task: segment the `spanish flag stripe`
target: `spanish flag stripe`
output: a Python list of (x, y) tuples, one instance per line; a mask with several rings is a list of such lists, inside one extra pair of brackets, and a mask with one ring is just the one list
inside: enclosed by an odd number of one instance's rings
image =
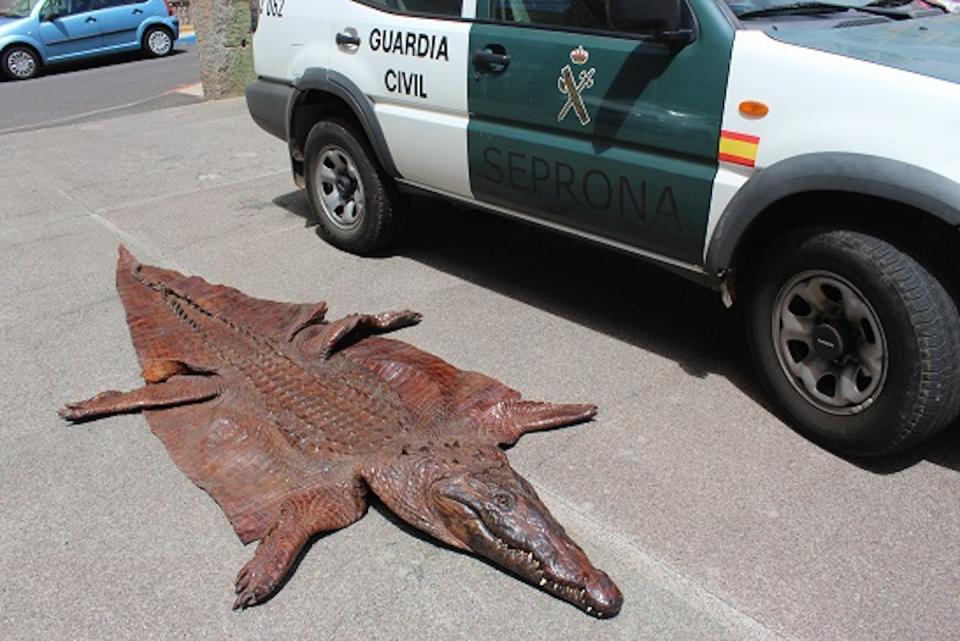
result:
[(750, 167), (754, 167), (756, 162), (752, 159), (726, 154), (722, 152), (718, 154), (718, 160), (743, 165)]
[(749, 158), (755, 158), (757, 151), (757, 144), (733, 140), (725, 139), (721, 141), (720, 148), (721, 153)]
[(742, 165), (754, 168), (759, 144), (759, 137), (740, 133), (723, 130), (719, 141), (718, 160)]
[(747, 134), (740, 133), (727, 130), (721, 130), (721, 137), (729, 139), (747, 142), (755, 144), (759, 144), (759, 137)]

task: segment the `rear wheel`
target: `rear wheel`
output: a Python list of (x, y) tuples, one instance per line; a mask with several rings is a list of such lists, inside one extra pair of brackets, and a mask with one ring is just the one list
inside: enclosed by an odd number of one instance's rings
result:
[(887, 241), (869, 234), (846, 230), (799, 230), (771, 245), (753, 269), (747, 286), (750, 347), (763, 379), (789, 420), (807, 435), (833, 449), (851, 454), (876, 455), (905, 449), (933, 435), (956, 418), (960, 410), (960, 313), (941, 282), (917, 260)]
[(319, 221), (319, 232), (329, 243), (350, 252), (360, 254), (372, 253), (388, 244), (399, 234), (404, 204), (393, 182), (382, 169), (364, 137), (357, 134), (347, 123), (331, 120), (318, 122), (310, 131), (305, 146), (305, 180), (310, 203)]
[(162, 57), (170, 54), (173, 49), (173, 37), (170, 31), (166, 27), (155, 26), (147, 29), (144, 34), (142, 43), (142, 47), (145, 53), (152, 57)]
[(0, 65), (5, 76), (13, 80), (24, 80), (36, 76), (40, 68), (40, 60), (36, 52), (32, 49), (26, 46), (14, 45), (6, 49), (0, 57)]

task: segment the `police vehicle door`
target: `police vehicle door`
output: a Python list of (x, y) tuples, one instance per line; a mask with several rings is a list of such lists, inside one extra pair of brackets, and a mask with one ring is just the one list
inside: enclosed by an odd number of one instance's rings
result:
[(699, 25), (695, 27), (690, 8), (684, 7), (690, 26), (696, 29), (696, 40), (677, 51), (651, 37), (613, 32), (608, 25), (605, 0), (477, 0), (477, 22), (470, 33), (471, 79), (468, 86), (471, 117), (468, 134), (471, 187), (477, 199), (612, 239), (693, 265), (700, 264), (714, 177), (733, 30), (711, 1), (695, 0)]
[(336, 43), (331, 58), (331, 69), (345, 76), (372, 100), (377, 117), (398, 170), (404, 180), (463, 196), (470, 196), (466, 146), (467, 108), (466, 88), (469, 23), (461, 20), (463, 0), (337, 0), (334, 26)]

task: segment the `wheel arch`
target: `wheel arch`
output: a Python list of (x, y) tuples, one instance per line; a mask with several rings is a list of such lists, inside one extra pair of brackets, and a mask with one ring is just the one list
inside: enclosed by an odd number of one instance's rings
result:
[(913, 165), (880, 157), (842, 153), (816, 153), (781, 161), (759, 172), (740, 189), (725, 209), (717, 223), (706, 253), (705, 266), (709, 273), (717, 275), (745, 269), (757, 248), (772, 236), (799, 225), (842, 223), (888, 235), (950, 270), (950, 280), (956, 280), (960, 271), (960, 184), (941, 175)]
[(31, 49), (36, 55), (41, 64), (46, 64), (46, 59), (43, 52), (43, 47), (38, 43), (31, 39), (20, 37), (16, 37), (8, 40), (0, 40), (0, 58), (11, 46), (22, 46)]
[(299, 182), (303, 174), (303, 153), (307, 135), (314, 124), (325, 117), (338, 116), (354, 124), (365, 136), (385, 172), (394, 179), (401, 177), (390, 153), (385, 137), (377, 119), (372, 102), (354, 83), (340, 73), (314, 67), (308, 70), (294, 82), (295, 91), (288, 104), (287, 125), (287, 137), (294, 166), (294, 172)]
[(173, 42), (175, 42), (177, 35), (171, 26), (158, 17), (152, 17), (142, 22), (138, 28), (138, 36), (137, 41), (143, 46), (146, 33), (152, 28), (163, 28), (170, 36)]

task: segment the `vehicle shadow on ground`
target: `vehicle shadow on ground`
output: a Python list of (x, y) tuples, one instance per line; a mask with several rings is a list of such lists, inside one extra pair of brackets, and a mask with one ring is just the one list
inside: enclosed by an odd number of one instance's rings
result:
[(947, 427), (941, 434), (930, 441), (914, 449), (898, 454), (872, 459), (846, 459), (859, 467), (877, 474), (891, 474), (903, 471), (924, 460), (945, 468), (960, 472), (960, 421), (956, 421), (953, 425)]
[[(746, 395), (772, 413), (778, 415), (757, 378), (750, 359), (741, 314), (723, 307), (719, 294), (637, 258), (548, 230), (494, 215), (462, 208), (440, 200), (414, 198), (404, 240), (392, 251), (429, 266), (676, 362), (687, 374), (701, 379), (713, 374), (725, 377)], [(924, 446), (900, 455), (870, 459), (843, 458), (852, 464), (876, 474), (892, 474), (925, 460), (960, 472), (960, 424)], [(305, 219), (307, 227), (316, 224), (304, 192), (298, 191), (277, 197), (273, 203)]]
[[(535, 226), (425, 198), (415, 198), (404, 238), (391, 252), (407, 257), (646, 350), (672, 359), (687, 373), (700, 379), (712, 374), (723, 375), (760, 404), (767, 404), (751, 366), (738, 313), (723, 308), (719, 294), (636, 258)], [(276, 197), (273, 203), (305, 219), (307, 227), (317, 224), (304, 193), (299, 191)]]
[(726, 377), (757, 402), (766, 403), (750, 363), (738, 313), (723, 308), (719, 294), (637, 258), (548, 230), (486, 213), (453, 207), (443, 202), (418, 199), (404, 241), (395, 252), (634, 346), (671, 359), (689, 375), (702, 379), (714, 373)]
[[(131, 51), (86, 59), (49, 65), (42, 68), (38, 78), (53, 76), (79, 71), (132, 63), (151, 59), (140, 51)], [(187, 53), (181, 44), (167, 55), (171, 57)], [(0, 82), (14, 82), (4, 77), (0, 75)]]

